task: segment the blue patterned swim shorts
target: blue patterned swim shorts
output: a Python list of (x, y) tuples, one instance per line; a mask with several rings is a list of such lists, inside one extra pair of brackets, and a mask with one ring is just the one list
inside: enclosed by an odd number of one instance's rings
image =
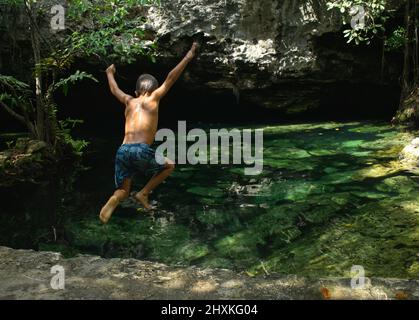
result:
[(140, 143), (136, 144), (124, 144), (117, 150), (115, 162), (115, 183), (116, 189), (120, 188), (125, 178), (132, 178), (135, 174), (140, 173), (150, 176), (160, 172), (165, 168), (165, 159), (163, 155), (155, 152), (148, 144)]

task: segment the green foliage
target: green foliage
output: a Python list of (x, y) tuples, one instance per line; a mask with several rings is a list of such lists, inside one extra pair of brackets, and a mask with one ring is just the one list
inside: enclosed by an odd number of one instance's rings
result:
[(21, 5), (23, 4), (23, 0), (0, 0), (0, 6), (16, 6)]
[(109, 64), (110, 61), (119, 63), (128, 64), (133, 63), (138, 56), (146, 56), (153, 60), (152, 56), (155, 46), (153, 42), (145, 40), (145, 32), (143, 26), (146, 21), (144, 17), (144, 6), (152, 4), (158, 4), (160, 1), (148, 0), (123, 0), (105, 1), (73, 0), (70, 4), (68, 10), (68, 24), (73, 26), (72, 33), (66, 38), (65, 47), (67, 52), (71, 51), (80, 56), (94, 57)]
[(30, 101), (31, 91), (29, 85), (19, 80), (14, 77), (0, 74), (0, 90), (2, 91), (0, 94), (0, 100), (6, 104), (10, 107), (15, 108), (21, 108), (28, 109), (30, 105)]
[[(353, 42), (356, 44), (364, 43), (369, 44), (374, 36), (385, 31), (384, 24), (389, 17), (390, 10), (386, 10), (388, 0), (336, 0), (327, 2), (327, 10), (339, 10), (342, 17), (342, 23), (345, 25), (350, 23), (352, 19), (355, 23), (355, 27), (351, 27), (351, 26), (343, 31), (345, 38), (348, 38), (347, 43)], [(359, 19), (362, 14), (364, 23), (360, 23)], [(355, 9), (358, 8), (362, 8), (364, 12)]]
[(0, 101), (5, 103), (10, 106), (16, 106), (18, 103), (18, 99), (12, 95), (8, 93), (1, 93), (0, 96)]
[(90, 143), (82, 139), (74, 139), (71, 134), (72, 129), (74, 129), (76, 125), (83, 123), (83, 120), (67, 119), (65, 120), (59, 120), (58, 123), (57, 138), (66, 144), (71, 146), (75, 154), (79, 156), (82, 156), (84, 150)]
[(385, 47), (387, 51), (392, 51), (397, 50), (402, 48), (407, 40), (407, 36), (406, 31), (404, 27), (398, 26), (400, 27), (396, 28), (386, 40), (385, 43)]
[(94, 76), (83, 71), (81, 73), (78, 69), (75, 73), (66, 78), (61, 79), (61, 80), (54, 84), (53, 88), (53, 92), (54, 91), (60, 88), (62, 89), (64, 95), (68, 95), (68, 89), (70, 84), (74, 84), (79, 81), (86, 79), (89, 79), (95, 81), (93, 82), (98, 82), (98, 81)]
[[(60, 37), (51, 37), (47, 39), (41, 34), (37, 35), (43, 40), (38, 43), (42, 57), (36, 61), (33, 77), (42, 76), (43, 95), (41, 108), (49, 122), (50, 135), (67, 144), (71, 145), (76, 154), (81, 154), (87, 143), (83, 140), (72, 139), (70, 132), (75, 123), (68, 120), (57, 121), (57, 106), (54, 102), (53, 94), (60, 88), (66, 96), (70, 86), (81, 80), (88, 79), (98, 82), (91, 74), (78, 70), (73, 74), (67, 77), (66, 72), (77, 58), (95, 57), (100, 61), (111, 59), (117, 62), (129, 63), (133, 61), (140, 55), (147, 55), (154, 49), (153, 42), (143, 42), (144, 32), (141, 26), (145, 21), (141, 10), (144, 6), (157, 1), (131, 0), (99, 1), (91, 0), (74, 0), (69, 3), (66, 18), (67, 31)], [(30, 114), (26, 112), (32, 105), (31, 99), (35, 97), (30, 86), (12, 77), (0, 75), (0, 88), (3, 92), (0, 96), (1, 101), (7, 102), (8, 107), (19, 106), (33, 126), (36, 128), (35, 115), (33, 107)], [(42, 2), (28, 0), (34, 13), (33, 17), (26, 21), (30, 27), (31, 32), (39, 32), (40, 26), (33, 25), (44, 19), (48, 11)], [(24, 1), (2, 0), (1, 4), (22, 9), (25, 5)], [(40, 139), (44, 138), (42, 133)]]
[[(145, 6), (152, 4), (159, 4), (158, 0), (116, 0), (110, 1), (88, 0), (73, 0), (68, 2), (66, 14), (66, 30), (55, 36), (47, 36), (41, 32), (48, 17), (51, 3), (34, 0), (0, 0), (0, 5), (11, 8), (17, 12), (27, 12), (26, 20), (13, 23), (24, 23), (30, 33), (31, 44), (34, 48), (34, 70), (32, 77), (41, 80), (42, 95), (35, 95), (30, 86), (14, 78), (0, 75), (0, 88), (3, 92), (0, 96), (1, 101), (12, 107), (17, 105), (21, 112), (8, 111), (18, 119), (24, 118), (29, 130), (33, 136), (52, 145), (56, 145), (55, 137), (71, 144), (76, 153), (80, 153), (87, 144), (83, 141), (71, 139), (69, 128), (66, 121), (62, 122), (57, 122), (57, 106), (54, 102), (54, 93), (60, 88), (66, 96), (70, 86), (83, 79), (89, 79), (98, 82), (92, 75), (78, 70), (68, 77), (67, 73), (73, 63), (77, 59), (93, 58), (97, 61), (108, 63), (112, 62), (127, 64), (131, 63), (141, 56), (145, 56), (153, 60), (155, 45), (152, 40), (146, 40), (147, 36), (144, 30), (145, 21)], [(5, 36), (10, 35), (14, 26), (9, 22), (0, 18), (1, 28), (6, 27)], [(43, 121), (35, 121), (35, 118), (47, 120), (44, 127)], [(36, 104), (32, 105), (36, 98)]]
[(0, 87), (3, 89), (8, 89), (27, 94), (30, 90), (29, 85), (19, 80), (14, 77), (0, 74)]

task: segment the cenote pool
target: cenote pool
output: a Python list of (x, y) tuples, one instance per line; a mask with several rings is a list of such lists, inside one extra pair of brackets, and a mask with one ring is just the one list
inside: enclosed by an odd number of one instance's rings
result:
[[(161, 262), (173, 265), (193, 265), (231, 269), (245, 272), (250, 275), (268, 272), (303, 275), (312, 277), (349, 276), (352, 265), (363, 265), (368, 276), (411, 278), (419, 279), (419, 177), (402, 169), (398, 161), (398, 153), (412, 138), (412, 134), (377, 122), (327, 123), (251, 127), (264, 129), (264, 172), (258, 176), (245, 176), (242, 166), (226, 165), (179, 165), (172, 177), (155, 191), (151, 198), (157, 201), (158, 209), (153, 213), (145, 213), (131, 200), (126, 201), (116, 212), (108, 225), (101, 225), (98, 218), (99, 210), (113, 189), (113, 162), (118, 140), (93, 140), (86, 155), (85, 163), (86, 169), (71, 177), (37, 187), (35, 193), (26, 187), (20, 187), (5, 196), (4, 211), (1, 217), (1, 244), (20, 248), (59, 251), (68, 256), (84, 253), (100, 255), (104, 257), (128, 257)], [(146, 180), (139, 176), (133, 189), (137, 191)]]

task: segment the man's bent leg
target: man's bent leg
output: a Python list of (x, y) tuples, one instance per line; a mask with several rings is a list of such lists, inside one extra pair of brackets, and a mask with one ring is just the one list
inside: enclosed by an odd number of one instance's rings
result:
[(131, 186), (131, 179), (126, 178), (123, 182), (121, 187), (117, 190), (113, 194), (105, 205), (101, 210), (100, 215), (99, 217), (102, 223), (105, 224), (109, 221), (114, 211), (121, 201), (125, 200), (129, 195), (130, 190)]
[(142, 190), (135, 195), (135, 198), (140, 202), (141, 202), (146, 209), (150, 209), (151, 208), (148, 202), (148, 197), (151, 192), (152, 191), (159, 185), (172, 173), (175, 168), (175, 166), (174, 162), (169, 159), (166, 158), (165, 167), (162, 171), (154, 175)]

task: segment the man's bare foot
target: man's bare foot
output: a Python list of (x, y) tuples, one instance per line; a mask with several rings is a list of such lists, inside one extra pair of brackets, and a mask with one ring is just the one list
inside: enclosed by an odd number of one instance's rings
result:
[(118, 199), (116, 196), (112, 196), (101, 210), (99, 217), (102, 223), (105, 224), (109, 221), (114, 211), (118, 205), (119, 203)]
[(148, 202), (148, 194), (146, 194), (140, 191), (135, 195), (135, 199), (136, 199), (143, 205), (146, 210), (150, 210), (151, 208), (151, 207)]

